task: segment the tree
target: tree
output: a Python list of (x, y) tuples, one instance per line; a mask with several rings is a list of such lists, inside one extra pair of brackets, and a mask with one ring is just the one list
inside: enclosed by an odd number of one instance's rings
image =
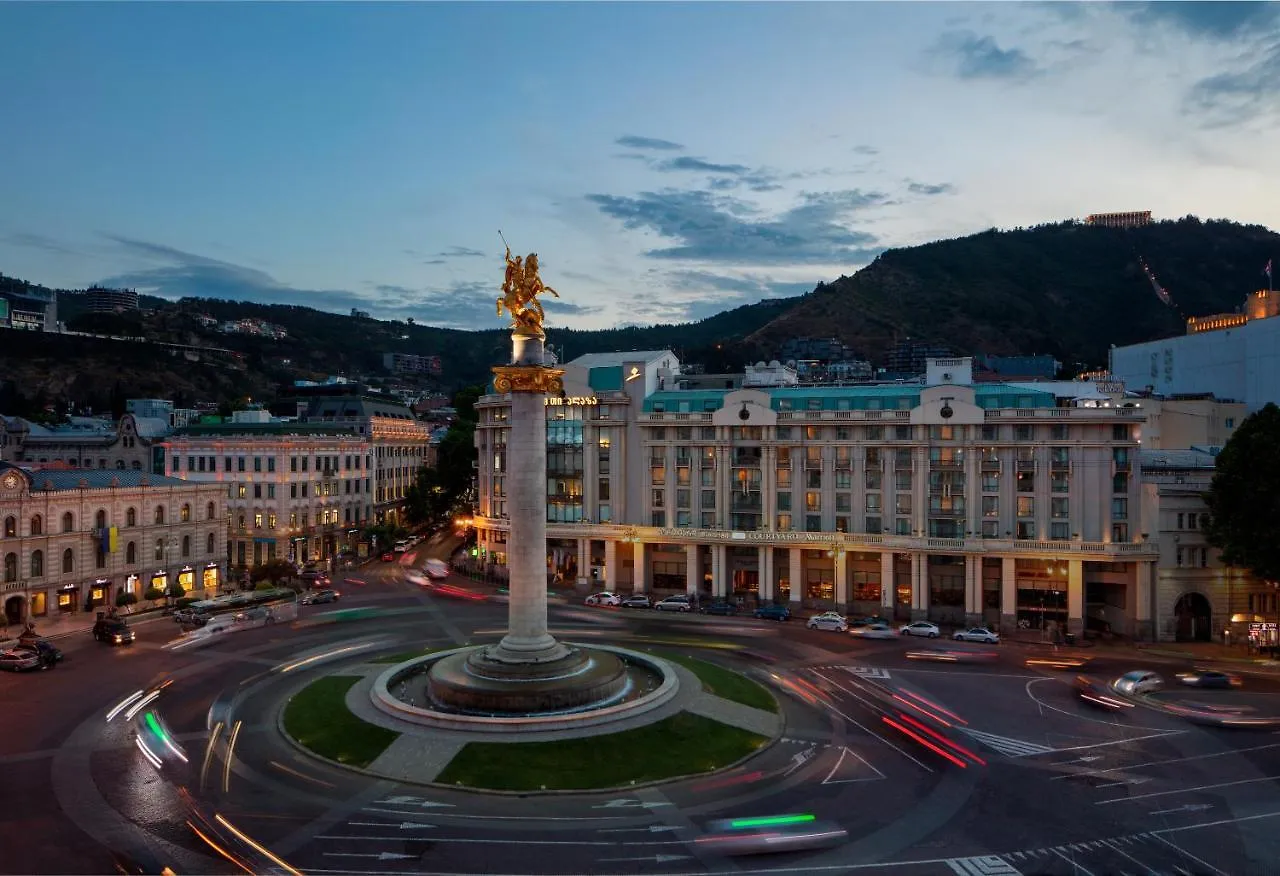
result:
[(1205, 499), (1211, 515), (1207, 536), (1211, 544), (1221, 550), (1223, 562), (1246, 569), (1265, 581), (1280, 582), (1280, 482), (1280, 455), (1275, 451), (1280, 445), (1280, 407), (1269, 403), (1241, 423), (1216, 459), (1216, 471)]
[(290, 579), (296, 573), (293, 565), (285, 559), (277, 558), (267, 561), (253, 568), (250, 574), (251, 582), (267, 582), (274, 584)]

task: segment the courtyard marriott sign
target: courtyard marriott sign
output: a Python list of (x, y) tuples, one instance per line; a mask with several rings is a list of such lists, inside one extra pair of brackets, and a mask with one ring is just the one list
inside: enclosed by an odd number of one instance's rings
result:
[(597, 397), (571, 397), (549, 396), (544, 398), (544, 406), (594, 406), (599, 403)]
[(833, 535), (826, 533), (784, 531), (742, 531), (678, 528), (662, 528), (658, 530), (660, 537), (691, 538), (701, 541), (726, 541), (819, 543), (828, 544), (833, 541)]

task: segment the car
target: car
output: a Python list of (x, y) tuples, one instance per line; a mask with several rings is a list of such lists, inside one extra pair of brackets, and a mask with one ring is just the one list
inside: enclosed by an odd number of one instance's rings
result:
[(897, 638), (899, 634), (889, 625), (883, 622), (880, 622), (860, 627), (856, 627), (851, 630), (851, 635), (861, 638), (874, 639), (892, 639)]
[(1213, 670), (1197, 670), (1190, 672), (1180, 673), (1176, 676), (1182, 684), (1195, 687), (1206, 688), (1228, 689), (1242, 686), (1242, 680), (1234, 674)]
[(304, 593), (299, 600), (301, 604), (308, 605), (329, 603), (338, 601), (340, 597), (340, 593), (332, 589), (322, 589)]
[(1138, 670), (1126, 673), (1111, 684), (1114, 690), (1121, 693), (1133, 695), (1140, 695), (1156, 691), (1163, 687), (1163, 678), (1155, 672)]
[(0, 652), (0, 670), (15, 672), (30, 671), (45, 668), (46, 664), (41, 659), (38, 653), (31, 649), (16, 647)]
[(1094, 707), (1112, 711), (1117, 711), (1123, 708), (1134, 708), (1133, 704), (1115, 697), (1105, 683), (1092, 678), (1086, 675), (1079, 675), (1075, 678), (1074, 685), (1075, 693), (1080, 700)]
[(618, 594), (608, 591), (602, 591), (597, 593), (589, 595), (584, 602), (587, 605), (620, 606), (623, 598)]
[(658, 602), (654, 607), (656, 610), (665, 611), (688, 612), (692, 610), (692, 604), (689, 596), (685, 595), (672, 595)]
[(998, 634), (986, 628), (980, 627), (975, 627), (955, 632), (952, 639), (956, 641), (973, 642), (977, 642), (987, 644), (999, 644), (1000, 638)]
[(696, 843), (708, 853), (729, 856), (776, 853), (831, 848), (844, 843), (848, 836), (847, 830), (836, 823), (816, 821), (812, 815), (717, 820), (709, 823), (705, 834), (697, 838)]
[(754, 617), (758, 619), (767, 619), (776, 620), (780, 622), (789, 620), (791, 616), (790, 610), (786, 605), (778, 604), (769, 604), (757, 608), (754, 612)]
[(393, 562), (396, 558), (394, 552), (385, 552), (381, 554), (380, 559), (383, 562)]
[(97, 641), (113, 645), (132, 644), (135, 640), (135, 634), (122, 619), (108, 617), (97, 620), (92, 629), (93, 638)]
[(437, 559), (427, 559), (424, 565), (423, 570), (428, 578), (434, 580), (444, 580), (448, 578), (450, 573), (449, 567), (444, 561)]
[(621, 607), (628, 608), (642, 608), (646, 609), (654, 607), (649, 596), (641, 594), (637, 594), (627, 597), (621, 601)]
[(885, 623), (884, 619), (876, 616), (869, 616), (855, 619), (849, 619), (848, 623), (851, 629), (871, 626), (876, 624)]
[(898, 632), (904, 636), (914, 636), (932, 638), (937, 638), (940, 634), (940, 628), (935, 624), (925, 621), (919, 621), (901, 626)]
[(806, 623), (807, 628), (813, 630), (820, 629), (841, 632), (846, 632), (848, 628), (847, 620), (841, 615), (835, 612), (826, 612), (812, 617)]
[(65, 657), (64, 653), (45, 638), (35, 640), (23, 640), (15, 649), (20, 650), (34, 651), (48, 668), (53, 668), (56, 664), (64, 661)]
[(737, 604), (724, 599), (717, 599), (703, 606), (699, 609), (701, 613), (712, 615), (731, 616), (737, 615), (740, 610)]

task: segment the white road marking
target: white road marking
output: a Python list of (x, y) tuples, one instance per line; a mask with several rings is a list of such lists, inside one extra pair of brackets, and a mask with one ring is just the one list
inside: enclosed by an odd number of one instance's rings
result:
[(1055, 751), (1051, 747), (974, 730), (967, 727), (959, 727), (958, 730), (990, 748), (1008, 757), (1017, 757), (1043, 754)]
[[(1262, 750), (1280, 747), (1280, 743), (1276, 743), (1240, 749), (1236, 749), (1220, 752), (1154, 761), (1124, 766), (1089, 771), (1096, 774), (1124, 771), (1158, 765), (1164, 765), (1241, 754), (1247, 752)], [(1051, 780), (1058, 780), (1072, 777), (1069, 775), (1051, 777)], [(1101, 759), (1098, 757), (1078, 759), (1082, 761)], [(1075, 763), (1076, 761), (1061, 762), (1065, 764)]]
[[(1147, 727), (1108, 721), (1085, 715), (1079, 712), (1072, 712), (1046, 703), (1036, 697), (1032, 692), (1032, 685), (1043, 682), (1056, 682), (1066, 684), (1062, 679), (1039, 676), (1027, 682), (1025, 689), (1026, 694), (1043, 709), (1049, 709), (1077, 720), (1086, 721), (1126, 729), (1157, 731), (1161, 728)], [(1169, 731), (1165, 730), (1164, 733), (1186, 732), (1184, 731)], [(1059, 749), (1063, 750), (1075, 750), (1073, 749)]]
[(1213, 808), (1213, 804), (1188, 804), (1183, 806), (1171, 809), (1155, 811), (1147, 814), (1151, 816), (1158, 816), (1182, 812), (1189, 812), (1206, 811)]
[(324, 855), (328, 857), (343, 857), (372, 858), (381, 861), (412, 859), (416, 856), (407, 854), (387, 852), (375, 853), (339, 853), (325, 852)]
[(1204, 867), (1208, 870), (1221, 876), (1229, 876), (1225, 872), (1221, 870), (1193, 855), (1161, 836), (1157, 835), (1153, 837), (1178, 852), (1182, 856)]
[(652, 825), (647, 827), (633, 828), (622, 828), (602, 829), (597, 832), (603, 833), (626, 832), (644, 832), (655, 833), (667, 831), (674, 831), (686, 829), (684, 826), (672, 825)]
[[(572, 822), (622, 820), (625, 816), (511, 816), (437, 813), (438, 817), (453, 819), (484, 820), (499, 821), (531, 821), (535, 822), (552, 821), (565, 821)], [(366, 812), (388, 814), (402, 817), (412, 814), (404, 810), (382, 809), (371, 807), (365, 807), (361, 811)]]
[(856, 665), (846, 665), (838, 668), (841, 668), (857, 677), (879, 679), (885, 680), (891, 677), (888, 670), (881, 668)]
[[(408, 822), (403, 822), (398, 825), (400, 830), (419, 829), (434, 829), (436, 825)], [(365, 826), (385, 828), (392, 827), (396, 827), (396, 825), (385, 822), (373, 822), (351, 821), (347, 823), (352, 826)]]
[[(884, 774), (855, 752), (843, 746), (836, 763), (821, 784), (838, 784), (877, 780), (887, 778)], [(847, 756), (852, 756), (875, 773), (875, 777), (833, 780), (833, 777), (837, 772)]]
[(1166, 730), (1147, 735), (1084, 745), (1052, 749), (1059, 753), (1075, 751), (1080, 751), (1125, 744), (1150, 739), (1162, 738), (1174, 735), (1178, 735), (1188, 732), (1184, 730)]
[[(608, 847), (625, 846), (653, 847), (658, 846), (682, 846), (688, 844), (683, 840), (656, 840), (632, 841), (576, 839), (572, 840), (500, 839), (483, 837), (449, 838), (431, 837), (430, 842), (435, 843), (559, 846), (604, 846)], [(314, 838), (318, 840), (378, 842), (405, 842), (405, 836), (318, 835)]]
[(1131, 796), (1096, 802), (1094, 805), (1106, 805), (1119, 802), (1127, 802), (1174, 794), (1191, 793), (1201, 791), (1266, 781), (1273, 781), (1280, 780), (1280, 776), (1268, 776), (1258, 778), (1199, 786)]
[(1125, 852), (1117, 845), (1110, 842), (1104, 841), (1104, 845), (1137, 865), (1147, 871), (1150, 876), (1155, 876), (1155, 872), (1145, 864)]
[(688, 860), (691, 856), (684, 855), (665, 855), (660, 854), (644, 857), (622, 858), (617, 858), (599, 859), (603, 862), (630, 862), (651, 861), (660, 864), (670, 861), (681, 860)]
[[(823, 699), (822, 704), (848, 723), (852, 724), (880, 741), (929, 772), (935, 772), (935, 770), (891, 742), (850, 717), (827, 701)], [(861, 698), (844, 688), (838, 683), (831, 679), (826, 679), (845, 692), (850, 694), (860, 701), (866, 703)]]
[(783, 778), (788, 777), (815, 756), (816, 748), (812, 747), (792, 756), (792, 764), (783, 774)]
[(376, 802), (382, 805), (402, 805), (415, 806), (423, 808), (457, 808), (450, 804), (440, 803), (412, 796), (402, 795), (397, 795)]
[(646, 809), (660, 807), (673, 806), (668, 802), (644, 802), (637, 799), (629, 798), (621, 798), (608, 801), (606, 803), (592, 807), (594, 809), (638, 808), (644, 808)]
[(1083, 876), (1094, 876), (1094, 874), (1086, 868), (1073, 859), (1064, 854), (1057, 849), (1053, 849), (1052, 852), (1072, 866), (1074, 871), (1083, 874)]
[(1130, 779), (1125, 779), (1120, 781), (1103, 784), (1096, 786), (1099, 789), (1125, 786), (1126, 785), (1136, 785), (1146, 783), (1152, 780), (1150, 777), (1137, 777)]
[(951, 859), (945, 862), (957, 876), (1021, 876), (1021, 872), (1009, 863), (998, 856), (980, 856), (965, 858)]

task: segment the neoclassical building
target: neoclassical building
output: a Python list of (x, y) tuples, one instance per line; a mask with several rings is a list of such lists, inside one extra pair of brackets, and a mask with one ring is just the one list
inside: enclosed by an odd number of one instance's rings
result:
[[(565, 395), (547, 400), (548, 571), (586, 587), (665, 593), (685, 591), (863, 613), (1027, 629), (1094, 630), (1150, 638), (1158, 549), (1141, 522), (1137, 453), (1144, 414), (1140, 403), (1089, 382), (1030, 384), (974, 383), (970, 359), (932, 359), (924, 381), (883, 385), (678, 389), (679, 361), (670, 350), (587, 355), (565, 365)], [(504, 563), (507, 523), (505, 447), (509, 439), (509, 397), (491, 394), (480, 400), (477, 530), (480, 554), (497, 567)]]
[(116, 594), (128, 591), (141, 599), (149, 588), (181, 584), (187, 592), (215, 593), (223, 581), (226, 565), (226, 502), (224, 489), (131, 470), (42, 470), (0, 462), (0, 607), (8, 624), (115, 605)]

